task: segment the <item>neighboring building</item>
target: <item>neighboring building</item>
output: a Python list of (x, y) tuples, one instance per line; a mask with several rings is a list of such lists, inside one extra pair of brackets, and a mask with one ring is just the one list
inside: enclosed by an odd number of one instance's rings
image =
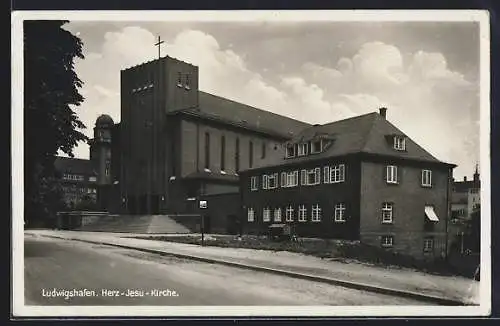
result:
[(76, 208), (83, 200), (90, 200), (95, 203), (97, 200), (97, 173), (89, 160), (61, 157), (57, 157), (55, 161), (55, 167), (60, 172), (63, 183), (62, 184), (64, 192), (64, 200), (69, 208)]
[(473, 212), (480, 207), (480, 178), (477, 165), (476, 164), (476, 169), (472, 180), (468, 180), (465, 175), (463, 181), (454, 181), (453, 183), (451, 204), (452, 206), (452, 219), (457, 221), (470, 219)]
[(238, 170), (250, 168), (279, 148), (279, 145), (310, 125), (302, 122), (261, 110), (198, 90), (198, 67), (169, 57), (166, 57), (121, 71), (121, 120), (119, 130), (120, 146), (115, 149), (120, 156), (119, 171), (114, 171), (119, 187), (122, 212), (132, 214), (182, 214), (198, 212), (190, 199), (208, 195), (233, 194), (239, 192)]
[(111, 132), (114, 125), (112, 118), (107, 115), (100, 115), (96, 121), (94, 129), (94, 138), (89, 141), (90, 147), (90, 160), (62, 157), (57, 157), (55, 163), (55, 168), (60, 172), (63, 182), (63, 189), (65, 193), (65, 200), (69, 208), (77, 208), (82, 201), (89, 200), (94, 203), (96, 208), (106, 209), (108, 205), (107, 191), (106, 187), (110, 185), (112, 180), (111, 169), (111, 142), (112, 136)]
[(444, 256), (447, 248), (447, 224), (450, 215), (449, 196), (454, 165), (439, 161), (413, 141), (386, 119), (386, 109), (382, 108), (379, 113), (372, 113), (323, 125), (315, 125), (304, 130), (283, 146), (259, 166), (240, 172), (242, 201), (245, 218), (244, 231), (251, 233), (265, 233), (273, 223), (290, 224), (292, 229), (300, 236), (347, 239), (358, 239), (365, 243), (392, 249), (420, 257)]

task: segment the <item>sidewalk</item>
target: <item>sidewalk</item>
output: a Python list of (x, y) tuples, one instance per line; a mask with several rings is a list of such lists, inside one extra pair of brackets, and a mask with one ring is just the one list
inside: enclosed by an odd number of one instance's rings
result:
[(203, 247), (196, 245), (160, 241), (126, 238), (140, 235), (135, 234), (65, 231), (34, 230), (25, 232), (25, 234), (32, 234), (54, 236), (69, 239), (100, 242), (142, 249), (151, 250), (180, 255), (193, 256), (207, 260), (216, 260), (236, 264), (251, 265), (258, 268), (279, 270), (287, 273), (297, 273), (317, 277), (337, 280), (339, 284), (343, 282), (355, 283), (372, 287), (378, 287), (397, 291), (415, 293), (471, 304), (479, 304), (479, 300), (473, 296), (479, 283), (463, 277), (438, 276), (405, 269), (386, 268), (356, 263), (344, 263), (296, 253), (236, 248), (225, 248), (209, 246)]

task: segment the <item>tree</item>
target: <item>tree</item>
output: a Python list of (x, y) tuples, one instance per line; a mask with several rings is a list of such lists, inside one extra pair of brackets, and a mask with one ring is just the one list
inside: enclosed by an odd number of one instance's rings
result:
[(72, 108), (80, 105), (84, 98), (79, 94), (78, 90), (83, 84), (74, 71), (74, 58), (83, 58), (81, 40), (62, 27), (68, 21), (57, 21), (24, 21), (24, 165), (25, 219), (28, 225), (32, 224), (36, 221), (42, 221), (53, 215), (62, 203), (62, 192), (54, 166), (55, 157), (59, 150), (73, 158), (73, 149), (79, 141), (88, 141), (87, 137), (77, 129), (84, 129), (85, 125), (81, 122)]

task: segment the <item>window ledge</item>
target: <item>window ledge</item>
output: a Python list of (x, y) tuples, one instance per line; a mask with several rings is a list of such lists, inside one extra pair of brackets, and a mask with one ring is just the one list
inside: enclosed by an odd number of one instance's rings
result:
[(344, 223), (347, 221), (345, 220), (334, 220), (335, 223)]
[(398, 182), (394, 182), (386, 181), (386, 184), (391, 185), (397, 185), (400, 183)]
[(421, 187), (424, 188), (432, 188), (432, 185), (427, 185), (421, 184)]
[(389, 221), (382, 221), (382, 224), (392, 225), (393, 223), (394, 225), (393, 221), (387, 222)]

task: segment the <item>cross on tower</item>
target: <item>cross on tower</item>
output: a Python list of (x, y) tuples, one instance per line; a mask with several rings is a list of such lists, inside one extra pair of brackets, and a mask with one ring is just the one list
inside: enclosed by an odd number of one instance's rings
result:
[(165, 43), (163, 42), (165, 41), (161, 40), (160, 36), (158, 36), (158, 42), (153, 45), (158, 46), (158, 59), (162, 58), (161, 57), (161, 44)]

